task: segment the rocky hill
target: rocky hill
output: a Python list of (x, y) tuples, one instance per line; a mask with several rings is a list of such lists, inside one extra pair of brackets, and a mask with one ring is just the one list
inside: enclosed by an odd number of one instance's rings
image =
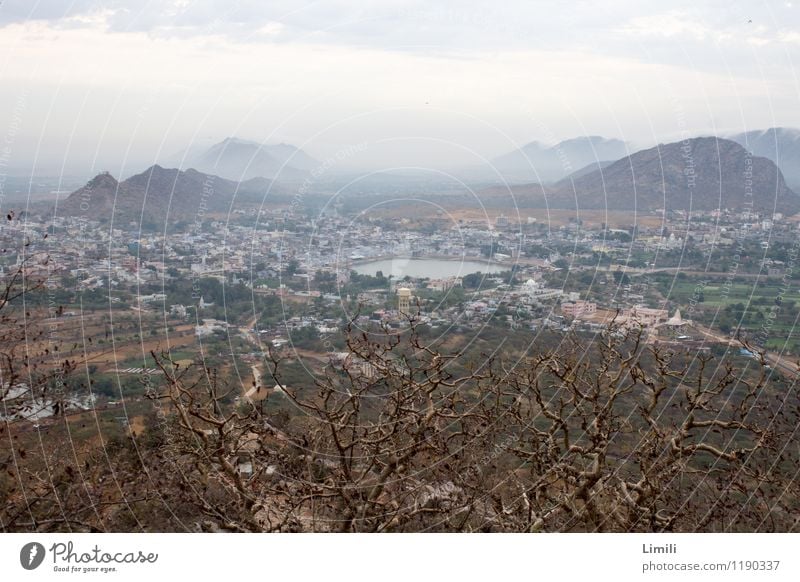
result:
[(191, 169), (184, 171), (154, 165), (143, 172), (120, 182), (108, 173), (99, 174), (59, 204), (57, 214), (83, 217), (94, 220), (113, 220), (118, 223), (131, 221), (163, 225), (167, 222), (196, 219), (199, 213), (203, 214), (214, 211), (228, 211), (234, 200), (248, 201), (263, 195), (269, 184), (268, 180), (252, 180), (243, 184)]
[(758, 211), (794, 213), (800, 210), (800, 198), (788, 188), (780, 171), (770, 159), (752, 155), (740, 145), (730, 140), (708, 137), (701, 137), (663, 145), (637, 152), (608, 166), (577, 177), (568, 178), (559, 182), (552, 191), (549, 201), (572, 207), (577, 203), (581, 208), (594, 208), (654, 210), (664, 208), (671, 210), (711, 210), (719, 208), (746, 208), (750, 201)]

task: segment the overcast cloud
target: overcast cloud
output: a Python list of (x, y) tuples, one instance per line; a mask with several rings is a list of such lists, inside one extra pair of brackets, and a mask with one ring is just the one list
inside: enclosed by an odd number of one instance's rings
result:
[(679, 138), (686, 133), (721, 133), (774, 126), (799, 126), (797, 61), (800, 54), (800, 10), (790, 2), (669, 2), (632, 1), (588, 2), (362, 2), (156, 1), (55, 1), (5, 0), (0, 7), (0, 127), (11, 144), (10, 167), (26, 171), (91, 173), (99, 168), (126, 175), (193, 143), (218, 141), (232, 135), (268, 142), (288, 141), (323, 159), (349, 144), (371, 143), (351, 165), (385, 166), (462, 164), (502, 153), (532, 140), (552, 141), (589, 133), (621, 138), (643, 145)]

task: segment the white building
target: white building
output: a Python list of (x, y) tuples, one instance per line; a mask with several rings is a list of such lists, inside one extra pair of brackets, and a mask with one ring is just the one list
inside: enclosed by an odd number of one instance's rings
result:
[(196, 326), (195, 333), (198, 337), (206, 337), (211, 335), (217, 331), (225, 331), (228, 326), (227, 322), (211, 319), (204, 319), (201, 325)]

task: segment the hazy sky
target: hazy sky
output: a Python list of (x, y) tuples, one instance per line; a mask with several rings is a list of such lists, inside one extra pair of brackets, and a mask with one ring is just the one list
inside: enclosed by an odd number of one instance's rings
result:
[(503, 153), (532, 140), (551, 142), (578, 135), (598, 134), (646, 145), (680, 138), (686, 133), (723, 133), (774, 126), (799, 126), (800, 2), (702, 1), (681, 2), (608, 0), (603, 2), (522, 1), (337, 1), (180, 0), (166, 1), (2, 0), (0, 14), (0, 172), (24, 171), (89, 173), (104, 168), (117, 175), (131, 174), (194, 143), (211, 143), (233, 135), (264, 142), (292, 142), (321, 160), (352, 144), (362, 144), (356, 156), (341, 156), (340, 166), (441, 166), (466, 163)]

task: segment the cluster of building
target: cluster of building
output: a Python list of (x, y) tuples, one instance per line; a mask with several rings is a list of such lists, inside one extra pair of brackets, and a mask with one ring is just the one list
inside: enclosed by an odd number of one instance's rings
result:
[[(172, 232), (143, 232), (136, 223), (110, 226), (87, 218), (29, 214), (24, 221), (10, 221), (0, 234), (0, 242), (8, 249), (28, 239), (32, 244), (0, 259), (0, 276), (24, 265), (28, 274), (41, 274), (51, 285), (80, 290), (102, 290), (109, 300), (137, 310), (163, 310), (176, 318), (187, 318), (195, 308), (200, 316), (211, 306), (198, 292), (188, 304), (168, 302), (170, 283), (211, 278), (252, 288), (254, 292), (312, 301), (320, 299), (329, 305), (355, 300), (373, 309), (370, 318), (397, 322), (416, 308), (414, 290), (419, 286), (444, 295), (463, 287), (463, 277), (437, 277), (423, 281), (390, 279), (386, 288), (362, 289), (353, 295), (342, 293), (359, 261), (401, 256), (468, 260), (481, 259), (516, 269), (512, 281), (488, 278), (489, 287), (469, 291), (461, 304), (445, 308), (434, 305), (423, 314), (433, 322), (457, 321), (475, 325), (505, 308), (511, 321), (537, 318), (536, 309), (550, 305), (552, 314), (571, 320), (593, 320), (602, 316), (598, 303), (582, 293), (568, 292), (546, 282), (560, 260), (566, 260), (572, 269), (582, 259), (605, 255), (620, 263), (638, 251), (667, 251), (692, 247), (702, 252), (750, 240), (765, 245), (796, 240), (797, 225), (779, 214), (765, 215), (730, 211), (671, 213), (657, 227), (631, 226), (626, 228), (586, 227), (578, 219), (554, 228), (534, 217), (512, 218), (501, 215), (494, 222), (461, 220), (456, 225), (442, 217), (433, 217), (434, 231), (412, 228), (405, 219), (353, 220), (333, 208), (311, 218), (296, 209), (237, 210), (233, 221), (209, 220)], [(628, 310), (623, 314), (650, 327), (674, 321), (663, 310), (645, 306), (645, 297), (632, 294), (608, 308)], [(201, 317), (196, 333), (202, 337), (226, 330), (229, 323)], [(311, 314), (307, 323), (324, 331), (336, 327), (329, 315)], [(23, 261), (36, 253), (50, 255), (46, 265)], [(780, 264), (769, 264), (770, 273), (780, 274)], [(51, 232), (49, 239), (31, 236), (36, 233)], [(322, 279), (332, 282), (327, 288), (318, 283)]]

